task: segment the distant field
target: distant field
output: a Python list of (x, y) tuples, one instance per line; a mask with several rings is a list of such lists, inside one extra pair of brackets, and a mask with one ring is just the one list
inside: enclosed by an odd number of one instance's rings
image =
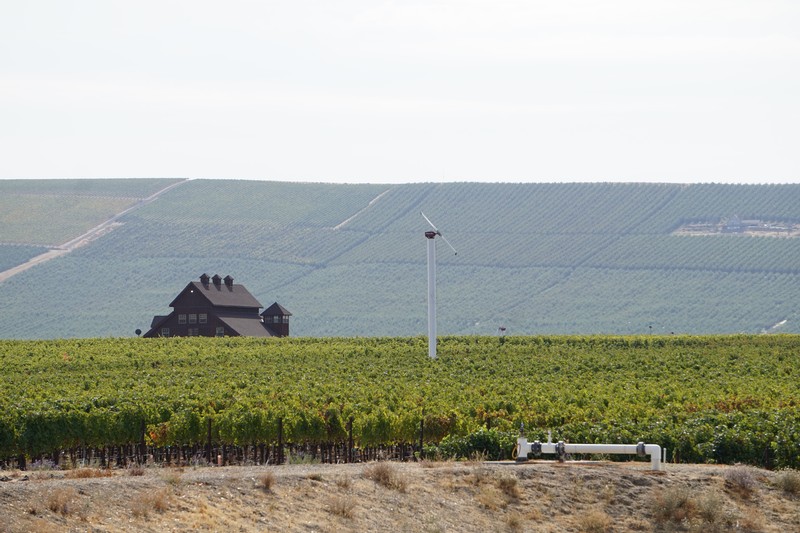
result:
[(78, 236), (134, 204), (177, 180), (0, 180), (0, 243), (16, 243), (36, 245), (58, 246)]
[(8, 180), (0, 180), (0, 195), (15, 194), (50, 195), (65, 196), (104, 196), (138, 198), (146, 197), (171, 184), (183, 181), (179, 179), (154, 178), (156, 179), (49, 179), (36, 180), (30, 179)]
[[(293, 312), (291, 334), (305, 336), (397, 336), (425, 334), (427, 318), (425, 212), (458, 250), (457, 256), (439, 241), (437, 257), (438, 324), (441, 334), (495, 335), (501, 325), (514, 334), (649, 333), (747, 333), (800, 331), (800, 239), (723, 234), (692, 237), (672, 233), (687, 224), (716, 224), (732, 217), (800, 224), (800, 185), (549, 184), (455, 183), (446, 184), (358, 185), (212, 180), (191, 180), (121, 218), (122, 225), (83, 248), (0, 283), (2, 338), (125, 336), (148, 326), (154, 314), (164, 314), (178, 291), (203, 273), (234, 276), (265, 306), (277, 301)], [(17, 182), (0, 184), (26, 207), (15, 211), (4, 195), (0, 241), (60, 244), (141, 197), (173, 182), (128, 180)]]
[(54, 246), (60, 245), (78, 236), (134, 204), (138, 200), (123, 198), (110, 198), (46, 196), (7, 195), (0, 198), (0, 243), (18, 243)]
[(0, 272), (28, 261), (30, 259), (45, 252), (47, 249), (46, 247), (13, 245), (0, 245)]

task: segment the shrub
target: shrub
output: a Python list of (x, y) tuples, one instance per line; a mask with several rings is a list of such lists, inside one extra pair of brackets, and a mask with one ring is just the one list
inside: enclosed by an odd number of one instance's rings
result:
[(276, 480), (275, 476), (273, 472), (265, 472), (258, 477), (258, 487), (267, 492), (271, 492)]
[(706, 526), (713, 526), (714, 529), (725, 528), (733, 522), (732, 518), (725, 510), (725, 503), (722, 497), (717, 492), (711, 492), (704, 495), (698, 499), (696, 510), (698, 515), (702, 520)]
[(344, 496), (335, 496), (330, 499), (328, 505), (328, 511), (332, 514), (350, 519), (354, 518), (355, 501), (352, 497)]
[(744, 466), (737, 466), (727, 469), (724, 476), (726, 485), (731, 488), (745, 498), (748, 498), (756, 487), (756, 480), (752, 468)]
[(672, 487), (656, 494), (653, 499), (652, 506), (652, 512), (656, 521), (660, 523), (667, 522), (674, 522), (679, 523), (687, 520), (694, 511), (696, 506), (693, 493), (686, 488), (678, 487)]
[(168, 509), (169, 505), (170, 494), (166, 488), (156, 492), (147, 492), (140, 494), (138, 498), (134, 499), (131, 505), (131, 511), (134, 517), (147, 517), (150, 511), (154, 511), (159, 513), (163, 513)]
[(522, 494), (516, 477), (510, 476), (502, 476), (497, 479), (496, 485), (505, 496), (510, 500), (518, 500)]
[(72, 513), (74, 504), (75, 490), (71, 488), (59, 488), (49, 493), (47, 503), (47, 508), (56, 513), (66, 516)]
[(364, 477), (365, 477), (384, 487), (397, 490), (401, 492), (405, 491), (407, 484), (406, 479), (398, 473), (393, 465), (387, 462), (377, 462), (369, 465), (364, 469)]
[(800, 472), (792, 469), (787, 469), (778, 473), (776, 477), (775, 484), (776, 486), (787, 494), (796, 495), (800, 494)]
[(603, 533), (611, 531), (612, 523), (612, 519), (605, 512), (598, 510), (592, 510), (578, 518), (578, 525), (579, 531), (590, 533)]

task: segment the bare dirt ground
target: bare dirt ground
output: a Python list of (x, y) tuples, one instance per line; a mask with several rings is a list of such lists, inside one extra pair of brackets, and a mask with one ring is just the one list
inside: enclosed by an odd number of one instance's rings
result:
[(316, 532), (365, 531), (419, 532), (522, 531), (546, 532), (667, 531), (737, 531), (800, 532), (800, 495), (786, 474), (796, 482), (798, 471), (774, 472), (739, 466), (667, 465), (662, 473), (649, 470), (649, 463), (531, 461), (525, 464), (481, 462), (370, 463), (366, 464), (164, 468), (154, 467), (109, 471), (90, 469), (25, 472), (0, 470), (0, 532), (94, 531), (261, 531)]

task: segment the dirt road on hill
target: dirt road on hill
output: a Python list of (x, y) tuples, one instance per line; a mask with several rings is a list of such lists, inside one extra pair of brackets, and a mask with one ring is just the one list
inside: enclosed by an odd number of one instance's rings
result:
[(35, 266), (64, 255), (95, 240), (120, 225), (118, 219), (139, 208), (150, 203), (166, 192), (189, 181), (184, 180), (168, 186), (141, 200), (132, 206), (116, 214), (112, 217), (81, 235), (59, 246), (52, 248), (46, 252), (30, 259), (24, 263), (0, 272), (0, 283)]

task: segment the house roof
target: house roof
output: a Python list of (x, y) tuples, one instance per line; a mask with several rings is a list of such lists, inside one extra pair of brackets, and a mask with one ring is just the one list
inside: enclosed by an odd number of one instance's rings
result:
[(151, 329), (155, 329), (157, 327), (172, 315), (161, 315), (163, 316), (156, 315), (153, 319), (150, 326)]
[(240, 335), (244, 336), (259, 337), (272, 337), (273, 333), (265, 327), (259, 318), (255, 317), (227, 316), (218, 316), (218, 319)]
[(189, 283), (185, 289), (170, 303), (170, 307), (175, 307), (176, 303), (186, 291), (197, 291), (207, 299), (213, 306), (220, 307), (240, 307), (261, 308), (262, 306), (242, 284), (233, 284), (229, 285), (221, 283), (217, 284), (211, 283), (204, 284), (200, 282), (193, 281)]
[(261, 313), (261, 315), (270, 315), (268, 316), (281, 315), (290, 316), (293, 314), (276, 302), (275, 302)]

